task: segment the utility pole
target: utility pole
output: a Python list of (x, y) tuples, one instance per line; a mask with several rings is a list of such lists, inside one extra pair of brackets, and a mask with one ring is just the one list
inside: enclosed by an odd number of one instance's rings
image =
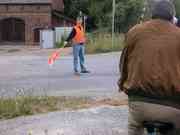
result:
[(86, 34), (86, 24), (87, 16), (85, 15), (83, 17), (84, 27), (84, 31)]
[(84, 28), (84, 32), (86, 32), (86, 21), (87, 17), (81, 10), (79, 13), (78, 19), (80, 22), (81, 20), (83, 24), (82, 24)]
[(116, 2), (117, 1), (113, 0), (112, 9), (113, 9), (112, 12), (112, 50), (114, 46), (114, 42), (115, 38), (114, 39), (115, 35), (114, 32), (115, 34), (115, 14), (116, 10), (115, 12), (116, 6)]

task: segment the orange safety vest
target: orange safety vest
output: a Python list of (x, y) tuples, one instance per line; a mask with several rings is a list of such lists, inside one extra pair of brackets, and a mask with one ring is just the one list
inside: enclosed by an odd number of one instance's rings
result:
[(82, 26), (81, 25), (78, 25), (74, 26), (74, 28), (76, 32), (76, 34), (74, 38), (73, 39), (74, 44), (83, 43), (87, 42), (86, 41), (84, 30)]

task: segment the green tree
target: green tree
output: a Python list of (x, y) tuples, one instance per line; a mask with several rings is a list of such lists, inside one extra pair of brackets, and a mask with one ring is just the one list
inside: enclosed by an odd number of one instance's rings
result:
[(89, 12), (89, 16), (91, 16), (93, 21), (99, 29), (100, 28), (108, 28), (109, 24), (111, 24), (111, 20), (110, 15), (111, 17), (112, 4), (112, 0), (98, 0), (100, 1), (94, 0), (89, 0), (89, 6), (88, 10)]
[(84, 13), (88, 14), (88, 0), (64, 0), (64, 4), (65, 6), (64, 10), (64, 14), (69, 17), (70, 17), (75, 20), (78, 16), (80, 11), (82, 11)]
[[(96, 28), (97, 29), (102, 29), (106, 31), (111, 31), (112, 17), (112, 0), (66, 0), (64, 1), (65, 5), (65, 15), (66, 15), (75, 19), (78, 16), (79, 12), (80, 11), (81, 11), (90, 17), (92, 25), (90, 25), (90, 29)], [(144, 4), (144, 0), (116, 0), (116, 5), (115, 24), (116, 32), (125, 32), (132, 26), (140, 21), (140, 16), (141, 18), (142, 11)]]
[(180, 17), (180, 0), (174, 0), (174, 5), (175, 3), (177, 17)]
[(117, 3), (118, 1), (116, 9), (116, 30), (119, 32), (125, 32), (131, 27), (140, 22), (141, 16), (143, 12), (144, 2), (144, 0), (118, 0)]

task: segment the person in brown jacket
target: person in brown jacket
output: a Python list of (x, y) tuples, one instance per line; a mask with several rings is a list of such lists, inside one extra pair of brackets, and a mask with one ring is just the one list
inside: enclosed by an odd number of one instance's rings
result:
[(120, 70), (121, 76), (119, 81), (119, 85), (120, 91), (124, 91), (128, 95), (129, 103), (129, 120), (128, 135), (143, 135), (144, 131), (143, 123), (147, 121), (153, 122), (157, 121), (166, 123), (170, 123), (174, 125), (174, 131), (169, 131), (168, 135), (180, 135), (180, 29), (173, 24), (173, 16), (175, 16), (175, 12), (174, 5), (167, 1), (160, 1), (154, 5), (152, 12), (152, 19), (146, 22), (139, 24), (135, 26), (126, 34), (125, 43), (126, 45), (122, 53), (120, 61)]

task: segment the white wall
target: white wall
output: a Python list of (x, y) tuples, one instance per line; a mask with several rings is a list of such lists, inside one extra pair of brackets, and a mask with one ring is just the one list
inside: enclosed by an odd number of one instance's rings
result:
[(55, 39), (54, 36), (55, 35), (53, 30), (48, 29), (46, 30), (41, 30), (40, 33), (40, 46), (45, 49), (54, 48), (55, 45), (54, 40)]
[(72, 27), (56, 27), (55, 30), (55, 42), (61, 42), (62, 37), (65, 36), (63, 37), (67, 38), (72, 30)]

